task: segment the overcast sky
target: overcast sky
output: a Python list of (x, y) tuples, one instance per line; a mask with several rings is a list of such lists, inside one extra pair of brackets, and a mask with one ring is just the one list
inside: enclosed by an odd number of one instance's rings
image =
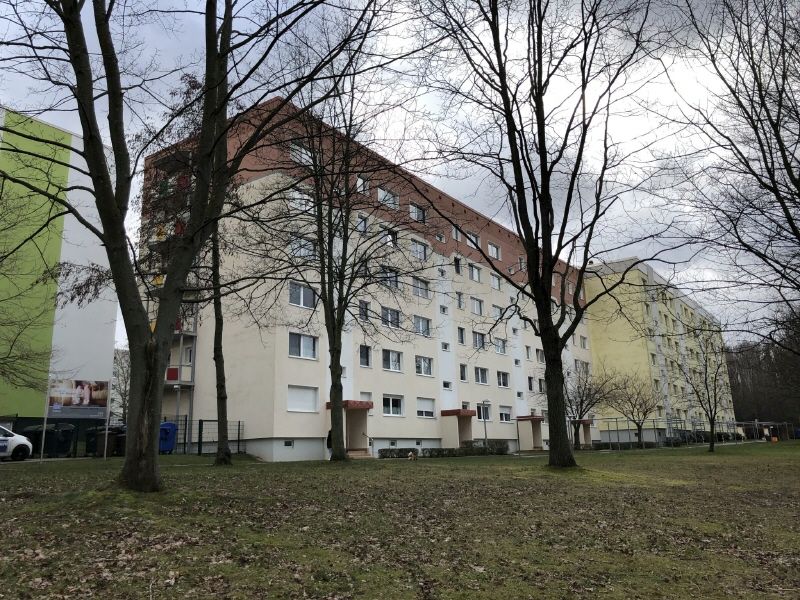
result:
[[(432, 173), (422, 174), (424, 178), (434, 185), (487, 215), (494, 217), (508, 225), (509, 219), (494, 191), (492, 182), (487, 180), (485, 174), (474, 170), (470, 173), (460, 168), (449, 169), (440, 166)], [(201, 20), (197, 19), (186, 19), (170, 31), (164, 31), (161, 27), (151, 26), (141, 30), (140, 37), (157, 50), (157, 57), (161, 65), (184, 64), (199, 60), (203, 37)], [(30, 110), (42, 105), (42, 97), (37, 89), (32, 90), (28, 81), (9, 75), (0, 70), (0, 104), (13, 109)], [(74, 132), (80, 132), (77, 114), (72, 110), (42, 114), (41, 118), (55, 125)], [(683, 67), (679, 73), (683, 88), (682, 93), (695, 100), (702, 97), (704, 87), (698, 84), (696, 73)], [(651, 130), (654, 124), (641, 116), (627, 121), (617, 134), (631, 136), (631, 132)], [(665, 80), (652, 88), (652, 94), (665, 104), (670, 105), (670, 96), (675, 94)], [(700, 272), (705, 277), (714, 276), (710, 265), (695, 261), (692, 272)], [(117, 324), (117, 342), (123, 344), (126, 338), (120, 317)], [(621, 209), (630, 207), (630, 201), (620, 208), (620, 218), (632, 218)], [(653, 250), (651, 246), (641, 246), (641, 253), (645, 255)], [(158, 118), (158, 111), (154, 108), (151, 118)], [(632, 255), (636, 248), (625, 251), (625, 255)], [(660, 266), (663, 274), (669, 277), (670, 273)], [(135, 225), (135, 218), (130, 222)]]

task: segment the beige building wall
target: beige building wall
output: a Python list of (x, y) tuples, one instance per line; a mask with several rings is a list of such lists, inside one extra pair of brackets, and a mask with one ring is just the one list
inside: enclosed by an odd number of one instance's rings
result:
[[(469, 260), (461, 257), (461, 273), (456, 273), (453, 264), (457, 255), (433, 254), (421, 276), (430, 282), (431, 296), (426, 299), (411, 294), (409, 281), (403, 281), (406, 290), (401, 297), (374, 295), (369, 302), (402, 308), (404, 328), (408, 330), (413, 314), (432, 320), (431, 336), (427, 337), (377, 324), (377, 333), (367, 332), (355, 321), (344, 334), (344, 400), (371, 400), (374, 407), (365, 414), (360, 410), (345, 411), (349, 448), (367, 448), (374, 456), (383, 447), (454, 447), (465, 438), (507, 440), (511, 450), (532, 448), (531, 424), (527, 421), (516, 423), (517, 416), (546, 415), (546, 397), (539, 390), (539, 381), (544, 379), (544, 364), (537, 359), (540, 340), (517, 316), (498, 322), (493, 311), (506, 309), (512, 299), (504, 281), (494, 290), (488, 265), (480, 265), (480, 282), (469, 279)], [(247, 451), (268, 460), (296, 460), (325, 459), (330, 417), (326, 405), (330, 383), (327, 348), (321, 310), (290, 305), (288, 286), (275, 300), (269, 322), (257, 327), (249, 318), (227, 315), (224, 338), (229, 420), (243, 422)], [(216, 418), (214, 365), (212, 355), (214, 321), (210, 306), (200, 312), (192, 364), (181, 367), (194, 380), (180, 386), (185, 415), (191, 398), (191, 420)], [(572, 370), (575, 360), (592, 362), (592, 348), (587, 327), (581, 324), (564, 354), (565, 369)], [(289, 333), (317, 336), (316, 358), (289, 357)], [(297, 411), (286, 405), (290, 386), (313, 388), (317, 396), (313, 410)], [(442, 416), (442, 411), (462, 409), (475, 410), (482, 402), (488, 402), (490, 415), (486, 421), (473, 417)], [(382, 353), (385, 349), (402, 352), (402, 365), (399, 373), (382, 368)], [(279, 181), (272, 176), (248, 184), (242, 194), (260, 194)], [(384, 396), (402, 396), (402, 414), (384, 414)], [(434, 359), (431, 376), (415, 374), (415, 355)], [(168, 381), (163, 414), (175, 414), (177, 393)], [(433, 417), (417, 415), (417, 399), (433, 399)], [(371, 346), (371, 366), (359, 365), (359, 346)], [(478, 350), (472, 343), (474, 331), (486, 334), (487, 348)], [(243, 268), (237, 257), (226, 258), (226, 270)], [(475, 367), (487, 370), (487, 384), (476, 382)], [(482, 316), (473, 311), (473, 298), (483, 302)], [(507, 374), (508, 386), (499, 385), (498, 372)], [(548, 437), (546, 420), (541, 429), (545, 450)], [(505, 340), (505, 351), (501, 353), (492, 341)], [(466, 365), (466, 380), (461, 379), (461, 365)], [(464, 343), (459, 343), (459, 327), (464, 331)], [(371, 306), (372, 313), (380, 313), (380, 306)], [(173, 356), (182, 355), (176, 343)], [(452, 231), (441, 231), (441, 235), (454, 236)], [(484, 247), (491, 238), (481, 238)], [(464, 306), (459, 308), (459, 292)]]

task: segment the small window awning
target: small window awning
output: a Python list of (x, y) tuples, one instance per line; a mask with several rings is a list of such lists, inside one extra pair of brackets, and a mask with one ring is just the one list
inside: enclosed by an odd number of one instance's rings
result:
[(473, 417), (477, 415), (477, 411), (468, 409), (446, 409), (441, 411), (441, 416), (443, 417), (447, 416), (468, 417)]
[(517, 417), (517, 421), (543, 422), (544, 420), (544, 416), (538, 415), (525, 415)]
[[(374, 406), (372, 401), (360, 400), (343, 400), (343, 406), (344, 410), (371, 410)], [(329, 410), (331, 409), (331, 402), (326, 402), (326, 409)]]

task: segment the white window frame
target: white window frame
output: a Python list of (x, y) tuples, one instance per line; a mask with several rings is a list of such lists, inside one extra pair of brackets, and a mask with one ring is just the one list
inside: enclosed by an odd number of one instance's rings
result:
[(427, 280), (416, 277), (412, 277), (412, 294), (415, 296), (426, 299), (430, 299), (431, 294), (430, 289), (430, 284)]
[(415, 355), (415, 371), (416, 375), (432, 377), (433, 375), (433, 358), (419, 355)]
[[(381, 306), (381, 321), (383, 325), (393, 328), (399, 328), (401, 320), (401, 315), (399, 310), (389, 307)], [(397, 318), (394, 320), (388, 317), (394, 316), (395, 314)]]
[[(485, 349), (486, 345), (486, 334), (474, 331), (473, 332), (473, 348), (480, 350)], [(481, 342), (479, 345), (478, 341), (480, 335)]]
[(427, 260), (429, 256), (429, 246), (423, 242), (412, 238), (411, 243), (411, 252), (412, 256), (418, 260), (423, 261)]
[[(312, 287), (302, 283), (294, 281), (289, 281), (289, 305), (305, 308), (312, 309), (315, 307), (316, 299), (316, 292)], [(299, 292), (299, 303), (293, 302), (292, 300), (293, 290)], [(307, 292), (310, 292), (310, 304), (306, 304), (305, 302), (309, 301)]]
[[(400, 417), (404, 416), (404, 402), (403, 396), (388, 394), (384, 394), (382, 401), (382, 412), (384, 416), (396, 417)], [(387, 408), (387, 400), (389, 400), (389, 404)]]
[(420, 335), (427, 337), (431, 337), (431, 326), (432, 324), (431, 319), (418, 315), (413, 315), (413, 322), (414, 332)]
[[(417, 397), (417, 401), (416, 414), (418, 418), (435, 419), (435, 398)], [(422, 400), (422, 406), (420, 405)]]
[(507, 340), (500, 338), (494, 338), (495, 350), (497, 354), (503, 355), (507, 354)]
[[(362, 344), (359, 347), (359, 367), (370, 368), (372, 367), (372, 347), (368, 345)], [(366, 349), (366, 355), (363, 353), (363, 349)], [(366, 356), (366, 365), (364, 360), (365, 356)]]
[(478, 421), (482, 421), (491, 422), (491, 405), (480, 402), (476, 404), (476, 417)]
[(290, 158), (295, 162), (302, 165), (309, 166), (313, 164), (313, 156), (310, 149), (304, 145), (297, 142), (292, 142), (290, 145)]
[(481, 268), (471, 262), (468, 266), (469, 275), (469, 279), (476, 282), (480, 283), (481, 279), (480, 276)]
[(465, 232), (466, 241), (468, 246), (475, 249), (480, 249), (480, 237), (478, 234), (471, 232)]
[(490, 273), (490, 282), (492, 289), (497, 290), (501, 290), (501, 280), (500, 276), (495, 273)]
[(399, 196), (385, 188), (379, 186), (378, 191), (378, 201), (388, 207), (396, 210), (399, 209)]
[[(402, 372), (402, 358), (403, 352), (389, 349), (382, 349), (382, 366), (383, 370), (393, 372)], [(395, 361), (392, 359), (394, 358), (398, 359)], [(397, 368), (393, 368), (396, 364)], [(388, 364), (387, 361), (387, 356), (388, 358)]]
[[(316, 387), (308, 386), (288, 385), (287, 390), (286, 408), (287, 412), (308, 413), (319, 413), (319, 389)], [(289, 401), (289, 397), (292, 389), (313, 390), (314, 396), (314, 405), (313, 409), (307, 410), (309, 409), (290, 408)]]
[(476, 315), (481, 316), (483, 315), (483, 300), (475, 297), (471, 297), (471, 312)]
[(498, 387), (503, 388), (509, 388), (510, 378), (509, 372), (497, 371), (497, 379)]
[(414, 203), (409, 203), (409, 213), (412, 219), (418, 222), (422, 223), (426, 223), (427, 211), (422, 207)]
[(490, 258), (497, 260), (501, 260), (501, 247), (491, 242), (488, 242), (488, 254)]
[(502, 405), (498, 407), (499, 422), (504, 423), (511, 423), (512, 417), (512, 406)]
[(488, 385), (488, 368), (485, 368), (476, 366), (474, 369), (474, 375), (475, 383), (482, 385)]
[[(293, 358), (298, 358), (308, 360), (317, 360), (318, 354), (318, 337), (296, 332), (289, 332), (289, 356)], [(292, 354), (292, 337), (296, 335), (299, 339), (299, 355)], [(313, 354), (311, 356), (304, 354), (304, 350), (308, 349), (303, 342), (310, 339), (311, 341)]]
[(356, 192), (363, 194), (367, 194), (369, 191), (369, 180), (361, 175), (356, 177)]

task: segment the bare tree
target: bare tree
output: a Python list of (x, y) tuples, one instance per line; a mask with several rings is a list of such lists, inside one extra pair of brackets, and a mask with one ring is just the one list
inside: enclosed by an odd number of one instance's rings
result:
[(111, 410), (111, 414), (119, 418), (122, 423), (127, 423), (127, 419), (129, 399), (130, 387), (131, 366), (129, 352), (128, 348), (117, 348), (114, 350), (113, 373), (113, 384), (115, 396), (118, 401), (117, 407), (112, 403)]
[(662, 401), (659, 390), (654, 386), (653, 382), (635, 375), (616, 375), (615, 390), (610, 400), (609, 405), (629, 420), (634, 423), (637, 429), (637, 435), (640, 447), (645, 448), (643, 431), (645, 420), (654, 413)]
[(704, 414), (710, 429), (709, 452), (714, 452), (716, 439), (716, 427), (718, 418), (723, 410), (731, 407), (731, 398), (727, 367), (721, 332), (708, 329), (691, 332), (695, 337), (698, 350), (688, 363), (678, 363), (691, 393), (687, 400), (689, 406), (697, 405)]
[[(550, 466), (570, 467), (576, 464), (568, 441), (562, 352), (594, 298), (584, 298), (584, 281), (593, 261), (602, 262), (602, 251), (619, 251), (632, 242), (621, 228), (621, 197), (642, 185), (653, 174), (647, 148), (650, 131), (642, 135), (638, 142), (610, 134), (621, 119), (636, 113), (636, 95), (651, 75), (646, 65), (661, 45), (665, 22), (657, 19), (649, 0), (598, 0), (593, 2), (529, 0), (525, 2), (427, 0), (422, 8), (430, 37), (438, 38), (423, 78), (427, 87), (445, 96), (443, 122), (454, 124), (434, 140), (439, 156), (477, 167), (490, 179), (522, 244), (521, 264), (504, 264), (477, 247), (482, 258), (514, 289), (519, 299), (533, 303), (536, 317), (517, 311), (541, 338), (546, 364), (545, 375), (550, 423)], [(615, 238), (613, 245), (598, 245), (597, 236), (604, 234)], [(449, 217), (464, 235), (469, 234), (457, 220)], [(612, 284), (603, 294), (614, 292)]]
[(599, 410), (609, 405), (617, 392), (618, 378), (604, 373), (599, 374), (591, 373), (586, 369), (581, 369), (571, 377), (567, 378), (565, 385), (565, 400), (567, 417), (572, 421), (574, 449), (580, 449), (580, 433), (581, 421), (587, 419), (592, 412)]
[[(800, 109), (800, 5), (794, 0), (682, 0), (678, 5), (685, 19), (686, 33), (678, 42), (680, 51), (699, 74), (697, 78), (703, 93), (688, 89), (681, 115), (675, 119), (688, 129), (690, 158), (687, 169), (690, 193), (682, 195), (693, 217), (685, 235), (707, 248), (709, 258), (714, 257), (718, 280), (711, 284), (737, 302), (749, 302), (748, 309), (737, 329), (758, 333), (776, 342), (781, 330), (780, 318), (797, 319), (800, 302), (800, 155), (797, 151)], [(679, 78), (675, 88), (683, 92)]]
[[(297, 24), (313, 17), (318, 7), (331, 4), (320, 0), (281, 5), (248, 3), (244, 7), (232, 0), (207, 0), (199, 11), (149, 5), (132, 0), (120, 2), (63, 0), (3, 1), (1, 19), (6, 32), (0, 44), (0, 60), (6, 70), (47, 88), (57, 99), (55, 104), (37, 107), (42, 111), (57, 106), (75, 110), (81, 119), (82, 147), (73, 149), (85, 162), (85, 167), (65, 165), (89, 177), (100, 226), (88, 222), (77, 208), (64, 200), (66, 190), (34, 185), (8, 172), (2, 177), (30, 189), (77, 218), (98, 237), (105, 247), (130, 346), (131, 381), (126, 458), (120, 478), (123, 485), (141, 491), (157, 491), (161, 485), (157, 461), (159, 420), (168, 352), (187, 276), (199, 251), (208, 240), (213, 222), (219, 217), (229, 182), (244, 160), (277, 124), (276, 113), (248, 111), (264, 99), (280, 92), (287, 103), (342, 49), (336, 45), (332, 54), (319, 57), (307, 71), (292, 71), (278, 60), (285, 40), (290, 40)], [(124, 223), (131, 205), (131, 189), (144, 152), (153, 150), (153, 143), (142, 144), (138, 151), (128, 140), (127, 129), (146, 102), (162, 97), (157, 88), (177, 73), (139, 62), (144, 46), (137, 47), (136, 25), (154, 20), (187, 19), (201, 17), (204, 34), (202, 88), (194, 100), (202, 109), (202, 126), (197, 137), (180, 150), (158, 154), (151, 160), (155, 169), (180, 162), (193, 181), (184, 198), (185, 216), (181, 229), (172, 235), (171, 252), (163, 265), (156, 302), (145, 304), (140, 292), (137, 266)], [(358, 26), (368, 11), (369, 1), (351, 8)], [(13, 149), (22, 157), (33, 153), (20, 145)], [(104, 132), (111, 143), (111, 157), (104, 144)], [(104, 116), (108, 123), (107, 131), (100, 124)]]

